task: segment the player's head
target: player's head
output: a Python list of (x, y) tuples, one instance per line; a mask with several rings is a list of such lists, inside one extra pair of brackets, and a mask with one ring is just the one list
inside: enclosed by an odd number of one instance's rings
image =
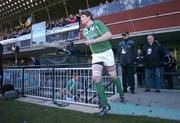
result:
[(91, 12), (89, 11), (83, 11), (79, 14), (81, 15), (81, 20), (82, 24), (85, 24), (86, 25), (90, 20), (93, 21), (93, 16)]

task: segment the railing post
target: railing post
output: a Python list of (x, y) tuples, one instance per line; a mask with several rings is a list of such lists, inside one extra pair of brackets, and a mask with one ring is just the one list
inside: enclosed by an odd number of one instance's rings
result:
[[(118, 78), (120, 79), (119, 74), (119, 64), (117, 62), (116, 67), (116, 73)], [(117, 91), (116, 87), (117, 88), (113, 82), (113, 92), (114, 96), (117, 92), (116, 89)], [(121, 83), (121, 80), (120, 81)]]
[(55, 86), (54, 79), (54, 66), (52, 69), (52, 101), (54, 101), (54, 92), (55, 94), (54, 87)]
[(87, 79), (85, 79), (85, 103), (88, 103), (88, 90)]
[(22, 97), (24, 97), (24, 66), (22, 69)]

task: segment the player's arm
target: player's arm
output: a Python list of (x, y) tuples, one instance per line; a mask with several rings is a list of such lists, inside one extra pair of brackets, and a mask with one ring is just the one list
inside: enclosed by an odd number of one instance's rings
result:
[(108, 40), (112, 38), (112, 33), (109, 31), (107, 32), (100, 37), (99, 37), (96, 39), (90, 39), (84, 42), (86, 45), (94, 44), (95, 43), (102, 42)]
[(94, 44), (95, 43), (102, 42), (108, 40), (112, 38), (112, 33), (109, 31), (107, 32), (100, 37), (96, 38), (98, 39), (94, 39), (82, 40), (81, 42), (86, 44), (87, 45)]
[(87, 45), (88, 45), (100, 42), (106, 41), (112, 38), (112, 34), (103, 22), (99, 21), (98, 20), (96, 28), (101, 35), (101, 36), (95, 39), (90, 39), (85, 42)]
[(112, 33), (109, 31), (105, 33), (100, 37), (99, 37), (96, 39), (94, 39), (94, 43), (96, 43), (108, 40), (112, 38)]

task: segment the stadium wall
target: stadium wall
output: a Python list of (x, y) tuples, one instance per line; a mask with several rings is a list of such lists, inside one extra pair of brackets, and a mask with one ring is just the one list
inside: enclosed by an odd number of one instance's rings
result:
[[(179, 4), (180, 6), (180, 1), (178, 0), (173, 0), (171, 1), (155, 5), (152, 5), (135, 9), (127, 11), (117, 13), (97, 18), (98, 19), (102, 20), (109, 28), (114, 36), (116, 36), (120, 34), (125, 31), (128, 31), (133, 33), (137, 33), (137, 32), (153, 30), (156, 31), (160, 29), (167, 30), (176, 28), (179, 29), (180, 25), (180, 9)], [(83, 39), (82, 32), (82, 30), (81, 29), (80, 39)], [(83, 28), (83, 26), (80, 27)]]

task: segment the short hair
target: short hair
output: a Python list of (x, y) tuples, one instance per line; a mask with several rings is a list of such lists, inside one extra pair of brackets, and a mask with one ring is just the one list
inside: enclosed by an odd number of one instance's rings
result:
[(150, 34), (146, 37), (150, 37), (149, 36), (154, 38), (154, 35), (152, 34)]
[(122, 35), (129, 35), (129, 32), (127, 31), (125, 32), (123, 32)]
[(89, 11), (85, 10), (85, 11), (80, 12), (80, 16), (85, 15), (88, 17), (90, 17), (91, 20), (94, 20), (92, 13)]

